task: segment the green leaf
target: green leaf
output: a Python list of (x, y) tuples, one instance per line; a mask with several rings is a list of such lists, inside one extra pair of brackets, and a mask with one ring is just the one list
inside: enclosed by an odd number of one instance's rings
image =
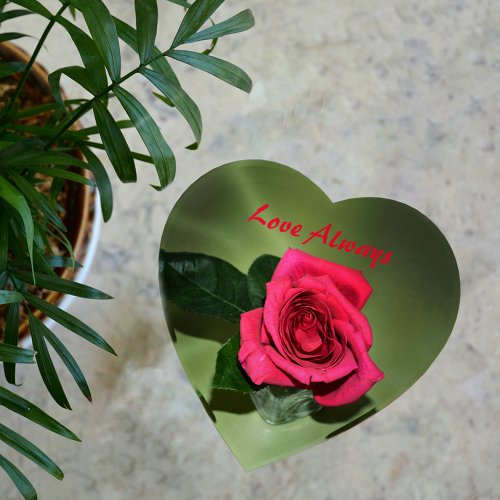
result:
[(46, 256), (45, 259), (48, 265), (54, 268), (74, 268), (74, 269), (83, 267), (82, 265), (76, 261), (70, 258), (62, 256)]
[(158, 18), (158, 9), (156, 0), (135, 0), (136, 27), (137, 27), (138, 46), (141, 64), (146, 63), (151, 57), (154, 47), (155, 38), (156, 38)]
[(187, 8), (186, 9), (190, 7), (190, 4), (185, 0), (167, 0), (170, 2), (176, 4), (185, 8)]
[(255, 21), (251, 11), (248, 9), (239, 13), (223, 22), (214, 25), (206, 29), (194, 34), (186, 40), (186, 43), (190, 43), (217, 38), (231, 34), (245, 31), (251, 28), (255, 25)]
[(81, 150), (87, 160), (89, 169), (93, 174), (100, 196), (101, 209), (104, 221), (106, 222), (110, 219), (113, 207), (113, 197), (111, 183), (108, 175), (104, 166), (98, 157), (87, 147), (81, 147)]
[(26, 283), (34, 284), (34, 281), (36, 281), (37, 286), (83, 298), (100, 300), (111, 299), (112, 297), (96, 289), (74, 281), (64, 279), (56, 275), (49, 275), (35, 272), (35, 280), (30, 273), (14, 269), (13, 272), (14, 276)]
[[(37, 140), (30, 149), (22, 149), (17, 145), (10, 146), (0, 151), (0, 156), (1, 168), (25, 167), (27, 168), (40, 165), (59, 165), (80, 167), (84, 169), (87, 168), (87, 164), (71, 155), (63, 152), (53, 151), (43, 151), (36, 148)], [(25, 141), (21, 144), (27, 143), (29, 146), (29, 141)]]
[(246, 276), (226, 261), (207, 255), (195, 253), (171, 253), (161, 251), (161, 261), (166, 297), (180, 308), (186, 311), (203, 315), (214, 316), (233, 323), (239, 323), (241, 313), (247, 311), (251, 308), (248, 297), (246, 280)]
[(18, 5), (38, 14), (46, 18), (50, 19), (52, 16), (51, 12), (47, 9), (37, 0), (10, 0), (10, 2)]
[(79, 28), (64, 18), (59, 18), (58, 22), (64, 27), (71, 37), (79, 53), (83, 63), (89, 74), (91, 74), (96, 88), (102, 91), (107, 88), (108, 84), (104, 62), (92, 38)]
[(36, 492), (33, 486), (23, 473), (20, 470), (4, 457), (0, 454), (0, 465), (4, 470), (13, 482), (18, 490), (21, 494), (25, 500), (36, 500), (37, 498)]
[(9, 231), (9, 217), (7, 212), (2, 205), (4, 204), (0, 200), (0, 272), (4, 272), (7, 268), (9, 247), (8, 245), (9, 237), (8, 239)]
[(253, 262), (249, 270), (247, 277), (248, 292), (250, 301), (252, 308), (257, 308), (262, 307), (266, 297), (266, 284), (270, 282), (275, 269), (278, 264), (280, 259), (277, 257), (269, 255), (262, 255)]
[[(154, 163), (151, 157), (148, 155), (132, 151), (131, 152), (132, 158), (146, 163), (152, 164)], [(83, 145), (93, 148), (103, 150), (107, 149), (102, 144), (94, 142), (88, 141), (83, 141)]]
[(30, 364), (34, 364), (34, 355), (35, 353), (31, 350), (15, 346), (9, 345), (4, 343), (0, 343), (0, 361), (9, 363)]
[(80, 439), (70, 430), (61, 424), (42, 410), (27, 400), (8, 390), (0, 386), (0, 405), (20, 415), (50, 431), (69, 439), (76, 441), (80, 441)]
[(25, 67), (25, 63), (18, 61), (14, 61), (12, 62), (5, 62), (0, 64), (0, 79), (2, 79), (13, 74), (23, 71), (24, 67)]
[(157, 92), (153, 92), (152, 94), (157, 98), (163, 102), (170, 107), (175, 107), (174, 103), (169, 99), (163, 95)]
[(46, 327), (42, 324), (44, 326), (43, 333), (44, 336), (49, 342), (65, 365), (80, 389), (82, 393), (87, 399), (88, 401), (92, 402), (92, 397), (87, 383), (83, 374), (83, 373), (73, 357), (61, 341)]
[(22, 193), (24, 194), (31, 204), (32, 207), (43, 213), (45, 217), (57, 227), (64, 231), (67, 231), (62, 221), (45, 196), (39, 191), (23, 176), (14, 171), (10, 175), (14, 182)]
[[(38, 166), (30, 165), (30, 166), (25, 167), (29, 169), (48, 176), (67, 180), (91, 186), (95, 185), (94, 181), (88, 178), (65, 169), (58, 168), (54, 167), (50, 167)], [(85, 166), (87, 169), (87, 164), (81, 161)]]
[(118, 176), (122, 182), (136, 182), (137, 176), (134, 161), (127, 143), (120, 129), (110, 113), (103, 103), (98, 98), (93, 103), (93, 108), (97, 126), (100, 132), (101, 138), (109, 158)]
[(16, 210), (19, 214), (23, 222), (25, 233), (25, 239), (32, 267), (33, 265), (33, 250), (34, 228), (33, 221), (30, 209), (26, 200), (18, 190), (4, 178), (0, 176), (0, 199), (2, 199)]
[(0, 43), (1, 43), (21, 38), (27, 36), (27, 35), (20, 33), (11, 32), (7, 32), (7, 33), (0, 34)]
[(26, 292), (22, 292), (26, 300), (55, 321), (98, 347), (111, 353), (116, 355), (115, 351), (112, 348), (99, 334), (80, 320), (59, 308), (51, 304), (46, 302), (38, 297), (30, 294)]
[(180, 86), (164, 77), (164, 76), (150, 69), (144, 68), (141, 72), (145, 77), (163, 93), (168, 100), (174, 104), (174, 105), (184, 117), (190, 126), (198, 145), (201, 141), (202, 125), (202, 121), (200, 112), (198, 106)]
[[(137, 41), (138, 36), (136, 30), (132, 27), (119, 19), (115, 17), (114, 20), (119, 38), (121, 39), (131, 48), (137, 53), (139, 53), (139, 49)], [(155, 46), (152, 51), (152, 56), (155, 60), (150, 63), (151, 67), (171, 80), (179, 83), (177, 78), (169, 63), (163, 55), (161, 51)]]
[(73, 5), (82, 12), (87, 26), (113, 82), (120, 80), (121, 68), (121, 59), (120, 50), (117, 32), (112, 16), (102, 0), (73, 0)]
[[(93, 135), (99, 134), (99, 129), (95, 126), (89, 126), (91, 127), (86, 127), (79, 130), (75, 132), (76, 140), (79, 141), (81, 140), (81, 137), (87, 138), (88, 136)], [(124, 129), (133, 128), (133, 122), (130, 120), (119, 120), (115, 122), (120, 129)]]
[(188, 9), (181, 23), (172, 43), (172, 48), (176, 47), (187, 41), (210, 17), (219, 7), (225, 0), (196, 0)]
[(190, 51), (180, 50), (171, 50), (167, 52), (168, 56), (211, 74), (235, 87), (250, 93), (252, 86), (251, 78), (241, 69), (233, 64), (213, 56), (198, 53)]
[(55, 99), (64, 108), (64, 104), (61, 92), (60, 81), (61, 75), (64, 74), (76, 82), (86, 90), (93, 95), (98, 94), (100, 90), (97, 86), (93, 74), (85, 68), (78, 66), (69, 66), (57, 70), (50, 74), (48, 78), (51, 89)]
[(234, 390), (247, 393), (254, 392), (257, 388), (248, 377), (243, 370), (238, 360), (238, 352), (240, 348), (240, 336), (239, 333), (229, 339), (220, 349), (217, 354), (215, 374), (212, 383), (212, 388)]
[(8, 20), (23, 16), (33, 14), (27, 10), (21, 9), (14, 9), (12, 10), (8, 10), (10, 11), (0, 13), (0, 23), (1, 23)]
[[(9, 304), (14, 303), (21, 302), (23, 299), (22, 295), (15, 291), (5, 290), (0, 290), (0, 305), (5, 304)], [(25, 273), (29, 275), (31, 274), (29, 273)]]
[(175, 175), (175, 159), (171, 149), (163, 137), (159, 128), (142, 104), (131, 94), (123, 88), (115, 86), (114, 93), (131, 119), (145, 144), (154, 162), (160, 182), (160, 186), (163, 190), (173, 179)]
[(39, 371), (43, 381), (47, 389), (55, 401), (62, 407), (67, 409), (71, 409), (69, 402), (65, 394), (45, 343), (44, 335), (45, 325), (35, 316), (29, 311), (29, 319), (30, 329), (33, 345), (36, 352), (36, 360)]
[[(4, 337), (3, 341), (4, 345), (17, 346), (19, 325), (19, 315), (20, 307), (18, 302), (10, 305), (7, 313), (5, 326)], [(3, 363), (5, 378), (11, 384), (16, 385), (15, 377), (16, 371), (16, 363), (12, 362), (5, 362)]]
[(0, 440), (32, 461), (41, 468), (61, 481), (63, 479), (64, 475), (61, 469), (44, 453), (37, 447), (21, 435), (7, 428), (7, 427), (0, 423)]

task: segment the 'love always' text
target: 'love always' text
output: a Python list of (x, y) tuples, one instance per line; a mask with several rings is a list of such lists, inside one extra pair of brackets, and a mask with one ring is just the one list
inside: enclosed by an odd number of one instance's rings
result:
[(393, 252), (380, 249), (371, 245), (363, 244), (359, 244), (355, 241), (342, 238), (343, 232), (342, 230), (333, 231), (331, 223), (315, 231), (311, 231), (307, 233), (307, 237), (303, 235), (303, 224), (295, 224), (291, 221), (283, 220), (278, 217), (270, 218), (265, 213), (269, 209), (269, 204), (264, 204), (255, 211), (247, 220), (247, 222), (254, 222), (259, 224), (270, 230), (277, 230), (282, 233), (288, 233), (292, 236), (300, 239), (303, 245), (309, 244), (312, 241), (318, 240), (333, 249), (342, 250), (349, 253), (360, 255), (371, 260), (370, 267), (373, 268), (378, 264), (389, 264)]

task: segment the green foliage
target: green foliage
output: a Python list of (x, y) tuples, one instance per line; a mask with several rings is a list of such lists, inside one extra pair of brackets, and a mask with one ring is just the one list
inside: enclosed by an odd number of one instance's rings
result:
[(248, 272), (247, 279), (248, 293), (252, 308), (258, 308), (263, 306), (266, 295), (266, 283), (270, 282), (275, 269), (279, 261), (279, 258), (271, 255), (262, 255), (253, 262)]
[[(111, 167), (123, 182), (136, 182), (138, 162), (154, 165), (159, 180), (156, 189), (164, 189), (174, 178), (176, 166), (174, 153), (145, 105), (125, 88), (132, 78), (143, 78), (164, 103), (177, 109), (190, 126), (196, 142), (188, 147), (195, 150), (201, 142), (202, 122), (199, 108), (184, 89), (169, 60), (174, 59), (211, 74), (235, 87), (249, 91), (252, 85), (249, 77), (235, 65), (208, 55), (215, 47), (217, 38), (249, 29), (255, 24), (249, 9), (217, 23), (211, 19), (224, 0), (168, 1), (185, 9), (184, 16), (171, 44), (158, 47), (158, 0), (134, 0), (135, 22), (133, 27), (111, 13), (104, 0), (63, 0), (54, 14), (38, 0), (0, 0), (1, 42), (16, 40), (31, 35), (7, 29), (11, 20), (24, 16), (38, 16), (45, 27), (29, 61), (0, 61), (0, 78), (14, 82), (12, 91), (0, 106), (0, 304), (6, 312), (5, 330), (0, 333), (0, 355), (6, 382), (16, 385), (16, 363), (36, 364), (49, 393), (62, 407), (71, 408), (51, 357), (55, 353), (65, 366), (85, 397), (91, 401), (91, 393), (82, 371), (62, 341), (31, 312), (37, 309), (70, 331), (102, 349), (114, 354), (112, 347), (88, 325), (34, 293), (34, 286), (89, 299), (109, 299), (109, 295), (92, 288), (59, 277), (62, 268), (78, 268), (58, 201), (59, 194), (70, 182), (93, 186), (99, 190), (103, 217), (107, 221), (112, 215), (113, 197), (107, 168)], [(54, 100), (27, 108), (20, 105), (29, 74), (42, 47), (56, 25), (63, 29), (77, 49), (80, 59), (54, 69), (48, 78)], [(212, 290), (203, 282), (189, 288), (189, 270), (173, 265), (171, 271), (193, 297), (215, 299), (227, 304), (223, 314), (236, 323), (241, 312), (250, 306), (245, 275), (224, 265), (217, 271), (234, 278), (230, 286)], [(61, 436), (77, 440), (75, 435), (41, 410), (14, 393), (0, 386), (0, 405)], [(62, 472), (49, 457), (27, 440), (0, 424), (0, 441), (26, 456), (52, 475), (62, 480)], [(36, 498), (35, 488), (15, 465), (0, 454), (0, 466), (15, 484), (23, 498)], [(17, 347), (19, 323), (28, 315), (34, 350)], [(59, 85), (63, 75), (81, 86), (82, 95), (67, 100)], [(131, 150), (122, 131), (131, 128), (137, 131), (148, 154)], [(135, 66), (125, 74), (122, 69), (122, 43), (137, 53)], [(128, 116), (128, 121), (115, 118), (107, 106), (113, 96)], [(209, 47), (199, 53), (176, 49), (180, 45), (209, 40)], [(94, 115), (95, 125), (78, 130), (73, 125), (86, 114)], [(59, 241), (67, 255), (55, 255), (50, 241)], [(74, 23), (79, 16), (84, 21), (84, 30)], [(73, 153), (81, 151), (85, 161)], [(209, 306), (205, 312), (213, 314)]]
[(235, 390), (241, 392), (254, 392), (257, 387), (252, 383), (244, 372), (237, 358), (240, 345), (240, 335), (236, 334), (227, 341), (219, 350), (217, 356), (215, 374), (212, 383), (212, 387), (218, 389)]
[[(196, 314), (207, 315), (238, 324), (242, 313), (264, 305), (266, 283), (270, 281), (279, 261), (278, 257), (267, 255), (260, 256), (251, 265), (247, 276), (227, 262), (218, 258), (202, 254), (186, 252), (166, 252), (162, 250), (160, 254), (160, 271), (163, 290), (167, 299), (184, 311)], [(225, 389), (243, 392), (252, 392), (257, 389), (244, 372), (237, 358), (240, 345), (240, 337), (239, 332), (220, 347), (217, 357), (212, 387), (216, 389)]]
[(193, 253), (172, 253), (162, 252), (162, 271), (167, 298), (182, 309), (202, 315), (214, 316), (232, 323), (239, 323), (240, 314), (250, 309), (245, 275), (229, 263), (215, 257)]

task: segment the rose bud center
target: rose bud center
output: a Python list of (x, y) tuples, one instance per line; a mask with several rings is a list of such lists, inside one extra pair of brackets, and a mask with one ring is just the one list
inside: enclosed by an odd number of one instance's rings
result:
[(284, 303), (280, 313), (279, 332), (284, 352), (291, 361), (301, 366), (314, 367), (322, 369), (334, 366), (343, 359), (347, 343), (346, 338), (340, 327), (342, 322), (334, 317), (328, 303), (328, 298), (324, 293), (307, 291), (299, 291)]

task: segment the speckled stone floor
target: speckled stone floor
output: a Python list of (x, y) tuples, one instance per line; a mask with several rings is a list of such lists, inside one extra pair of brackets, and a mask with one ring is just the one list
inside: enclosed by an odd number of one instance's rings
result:
[[(84, 440), (79, 445), (39, 431), (0, 409), (0, 418), (33, 440), (63, 467), (66, 477), (61, 484), (26, 461), (15, 460), (36, 485), (41, 499), (59, 500), (208, 499), (338, 499), (491, 500), (500, 498), (500, 434), (497, 417), (500, 412), (499, 307), (500, 217), (497, 203), (500, 186), (500, 4), (493, 0), (470, 2), (455, 0), (325, 2), (320, 0), (275, 2), (260, 0), (227, 0), (216, 17), (219, 21), (250, 6), (256, 19), (255, 29), (220, 41), (215, 54), (239, 64), (251, 75), (255, 87), (249, 96), (209, 76), (178, 66), (182, 82), (199, 105), (204, 119), (204, 138), (197, 153), (182, 149), (193, 141), (190, 131), (176, 112), (156, 101), (140, 79), (130, 86), (157, 118), (177, 155), (178, 171), (174, 184), (161, 194), (148, 186), (156, 181), (150, 167), (141, 165), (138, 185), (122, 185), (113, 178), (115, 197), (114, 217), (105, 225), (88, 283), (117, 297), (106, 303), (73, 302), (70, 312), (85, 319), (114, 345), (118, 358), (103, 354), (61, 330), (88, 377), (95, 403), (87, 404), (64, 374), (73, 412), (63, 411), (50, 401), (34, 367), (21, 369), (22, 393), (59, 418)], [(215, 430), (185, 378), (167, 332), (160, 303), (157, 279), (157, 254), (164, 221), (177, 198), (198, 176), (223, 163), (243, 158), (265, 158), (290, 165), (307, 175), (334, 199), (367, 196), (390, 197), (414, 206), (432, 219), (446, 235), (455, 252), (461, 272), (462, 300), (458, 320), (449, 342), (430, 370), (402, 397), (375, 416), (329, 442), (249, 474), (243, 471)], [(48, 68), (79, 63), (71, 44), (53, 38), (40, 56)], [(183, 9), (163, 1), (159, 39), (168, 45)], [(133, 1), (111, 0), (105, 3), (123, 19), (133, 22)], [(15, 21), (31, 33), (40, 33), (40, 22), (28, 16)], [(19, 498), (4, 476), (0, 484), (0, 499)], [(69, 96), (78, 95), (77, 86), (65, 83)], [(134, 55), (124, 49), (125, 64), (132, 64)], [(21, 40), (29, 49), (36, 40)], [(42, 2), (54, 9), (58, 1)]]

